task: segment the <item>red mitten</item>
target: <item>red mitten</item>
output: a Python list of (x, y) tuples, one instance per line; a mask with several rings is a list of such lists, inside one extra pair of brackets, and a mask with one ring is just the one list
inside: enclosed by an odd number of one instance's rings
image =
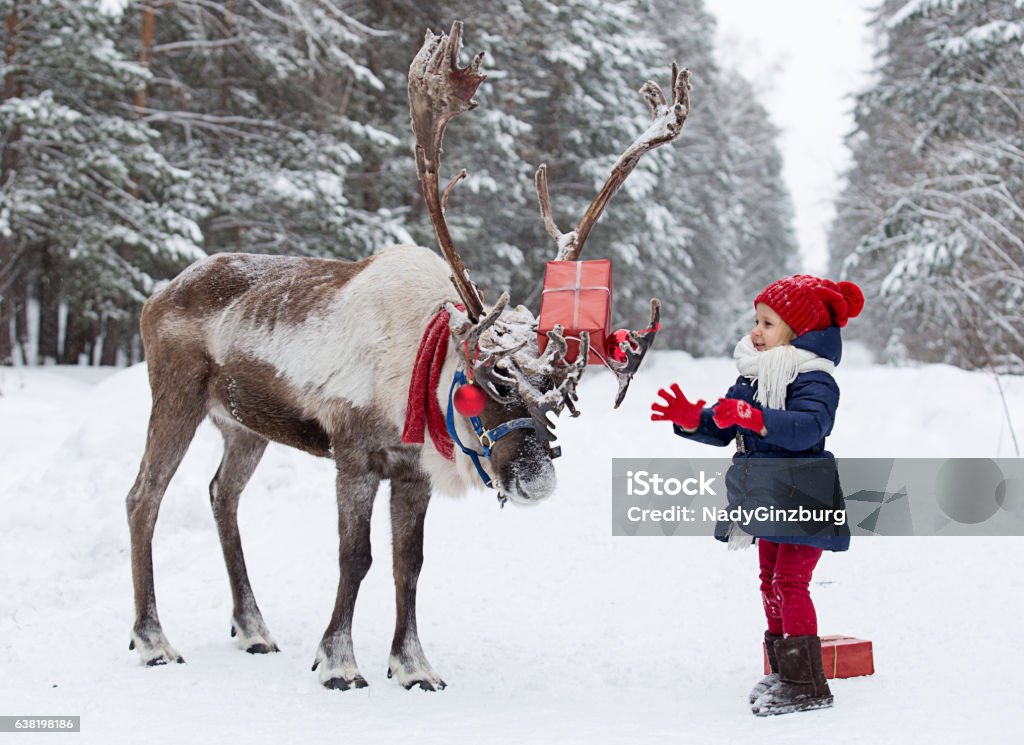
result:
[(658, 395), (667, 403), (664, 405), (657, 402), (652, 404), (651, 421), (671, 421), (687, 431), (693, 431), (697, 429), (700, 423), (701, 413), (706, 402), (700, 399), (695, 403), (688, 401), (678, 385), (673, 382), (670, 392), (663, 389), (658, 390)]
[(713, 420), (718, 427), (724, 429), (734, 425), (760, 433), (764, 428), (764, 421), (762, 412), (745, 401), (727, 398), (720, 398), (714, 409)]

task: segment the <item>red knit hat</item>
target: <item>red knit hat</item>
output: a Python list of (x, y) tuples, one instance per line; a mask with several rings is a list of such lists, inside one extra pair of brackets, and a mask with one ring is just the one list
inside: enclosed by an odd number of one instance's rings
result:
[(849, 318), (858, 316), (864, 305), (863, 291), (853, 282), (836, 282), (810, 275), (795, 275), (774, 282), (762, 291), (755, 299), (754, 304), (763, 303), (775, 311), (797, 336), (834, 325), (841, 327), (845, 326)]

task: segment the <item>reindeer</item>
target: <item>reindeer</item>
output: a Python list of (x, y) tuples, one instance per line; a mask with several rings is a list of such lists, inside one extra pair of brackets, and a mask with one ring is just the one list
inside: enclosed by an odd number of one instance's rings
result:
[[(466, 272), (446, 225), (445, 202), (464, 171), (439, 190), (440, 147), (447, 122), (478, 104), (471, 99), (484, 79), (481, 52), (466, 69), (458, 66), (462, 26), (456, 21), (447, 35), (429, 32), (409, 71), (409, 94), (418, 178), (444, 261), (430, 249), (409, 245), (393, 246), (360, 261), (222, 253), (197, 261), (145, 303), (140, 321), (153, 399), (146, 444), (137, 479), (127, 498), (136, 617), (130, 643), (147, 666), (185, 661), (165, 637), (157, 614), (152, 567), (152, 539), (162, 497), (201, 421), (208, 416), (224, 436), (223, 459), (208, 489), (233, 594), (232, 634), (241, 648), (254, 655), (279, 651), (251, 592), (236, 516), (240, 495), (271, 440), (336, 462), (340, 576), (336, 604), (312, 665), (324, 687), (342, 690), (367, 686), (354, 658), (351, 625), (358, 589), (371, 564), (370, 516), (380, 481), (389, 479), (397, 617), (387, 674), (407, 688), (442, 689), (446, 685), (426, 659), (416, 631), (416, 588), (423, 557), (424, 518), (433, 490), (460, 494), (480, 480), (514, 502), (533, 503), (548, 497), (555, 489), (553, 419), (567, 406), (575, 417), (576, 386), (586, 363), (589, 340), (583, 333), (576, 362), (568, 363), (562, 328), (549, 332), (545, 351), (538, 351), (535, 318), (524, 308), (509, 308), (507, 292), (488, 308)], [(536, 174), (542, 217), (562, 259), (575, 259), (608, 200), (645, 152), (677, 136), (688, 114), (688, 75), (673, 67), (671, 104), (651, 81), (641, 89), (652, 109), (652, 125), (620, 158), (606, 183), (573, 232), (561, 233), (552, 219), (544, 166)], [(656, 334), (660, 303), (654, 299), (650, 328), (621, 344), (626, 360), (607, 363), (619, 378), (618, 405)], [(452, 410), (452, 392), (469, 377), (486, 391), (486, 407), (476, 417), (458, 415)], [(409, 414), (421, 406), (427, 413), (447, 410), (446, 432), (431, 427), (428, 438), (408, 435)], [(428, 357), (433, 389), (418, 382), (413, 370)]]

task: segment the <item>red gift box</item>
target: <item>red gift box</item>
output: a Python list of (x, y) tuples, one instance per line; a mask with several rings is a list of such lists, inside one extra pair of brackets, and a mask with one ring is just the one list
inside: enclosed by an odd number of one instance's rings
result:
[[(872, 642), (842, 635), (821, 636), (823, 666), (826, 678), (846, 678), (870, 675), (874, 673)], [(765, 676), (771, 672), (766, 651), (765, 649), (763, 664)]]
[(566, 361), (573, 362), (579, 354), (579, 342), (569, 337), (579, 338), (580, 332), (589, 331), (591, 348), (587, 364), (604, 364), (598, 354), (605, 354), (605, 340), (610, 330), (612, 277), (610, 260), (573, 261), (548, 261), (545, 273), (538, 330), (538, 345), (541, 352), (545, 349), (548, 341), (546, 333), (557, 324), (562, 326), (567, 345)]

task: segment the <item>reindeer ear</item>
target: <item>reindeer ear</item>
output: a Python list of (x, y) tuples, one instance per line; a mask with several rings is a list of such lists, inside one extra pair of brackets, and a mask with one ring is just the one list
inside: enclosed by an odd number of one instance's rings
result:
[(474, 324), (465, 311), (460, 309), (450, 302), (446, 302), (445, 309), (449, 315), (449, 328), (452, 335), (457, 341), (461, 341), (467, 336), (474, 326)]

